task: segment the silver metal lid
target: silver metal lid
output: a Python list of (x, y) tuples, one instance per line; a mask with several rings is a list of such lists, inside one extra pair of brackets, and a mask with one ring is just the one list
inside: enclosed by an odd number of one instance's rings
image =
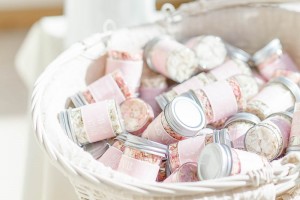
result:
[(291, 107), (286, 110), (286, 111), (292, 113), (294, 113), (294, 106)]
[(129, 133), (124, 133), (119, 135), (114, 139), (117, 140), (124, 142), (127, 140), (127, 135), (128, 137)]
[(161, 109), (164, 110), (165, 106), (169, 103), (168, 99), (166, 98), (165, 97), (162, 93), (161, 95), (156, 96), (155, 99)]
[(278, 115), (283, 115), (290, 118), (292, 121), (293, 117), (293, 113), (286, 111), (282, 112), (279, 112), (271, 114), (268, 116), (267, 117), (267, 118)]
[(179, 96), (187, 97), (194, 101), (202, 108), (204, 107), (202, 106), (201, 103), (197, 97), (194, 91), (193, 90), (189, 90), (189, 91), (183, 93)]
[(277, 54), (281, 54), (282, 52), (282, 46), (280, 40), (277, 38), (269, 42), (266, 46), (259, 50), (254, 54), (252, 58), (256, 65), (260, 64), (260, 63), (272, 54), (277, 53)]
[(232, 166), (232, 157), (230, 149), (227, 145), (219, 144), (217, 143), (213, 143), (206, 146), (205, 146), (200, 155), (198, 162), (198, 171), (197, 169), (198, 175), (200, 180), (206, 180), (219, 178), (228, 176), (231, 174)]
[(166, 39), (171, 40), (171, 38), (169, 36), (165, 35), (166, 36), (161, 36), (155, 37), (147, 42), (144, 47), (144, 52), (143, 54), (144, 60), (149, 68), (154, 71), (157, 72), (155, 67), (152, 62), (151, 57), (150, 55), (153, 48), (160, 40)]
[(83, 149), (88, 152), (93, 156), (93, 158), (97, 159), (101, 157), (106, 151), (109, 147), (110, 146), (107, 142), (107, 140), (103, 140), (98, 142), (88, 144), (83, 146)]
[(76, 108), (77, 107), (81, 107), (88, 104), (87, 102), (81, 93), (80, 91), (79, 93), (75, 94), (74, 95), (70, 97), (70, 99)]
[(237, 59), (242, 61), (246, 63), (251, 59), (251, 55), (245, 51), (241, 49), (231, 45), (227, 43), (225, 43), (226, 48), (229, 56), (233, 59)]
[(224, 125), (224, 127), (228, 127), (232, 122), (240, 121), (244, 121), (249, 122), (255, 124), (259, 123), (261, 121), (260, 118), (259, 118), (255, 115), (250, 113), (240, 112), (242, 113), (238, 113), (232, 116), (228, 119), (227, 120)]
[(295, 83), (293, 82), (289, 79), (285, 77), (278, 77), (274, 79), (269, 83), (279, 83), (283, 84), (286, 88), (288, 88), (295, 98), (296, 102), (299, 102), (300, 100), (300, 90), (299, 86)]
[(229, 147), (233, 147), (233, 145), (229, 134), (228, 129), (222, 129), (220, 130), (214, 130), (214, 142), (217, 143), (223, 144), (229, 146)]
[(194, 101), (188, 97), (178, 96), (170, 103), (165, 107), (164, 112), (167, 121), (171, 128), (176, 132), (186, 137), (192, 137), (196, 135), (205, 125), (206, 121), (205, 122), (205, 117), (203, 109)]

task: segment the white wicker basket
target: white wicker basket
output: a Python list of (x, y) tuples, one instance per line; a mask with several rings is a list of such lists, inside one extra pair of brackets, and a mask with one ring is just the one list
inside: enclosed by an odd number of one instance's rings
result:
[(34, 126), (39, 144), (44, 149), (52, 163), (68, 177), (74, 186), (77, 194), (80, 199), (94, 200), (105, 199), (121, 200), (130, 199), (234, 199), (287, 199), (300, 199), (300, 193), (298, 189), (299, 176), (300, 156), (295, 153), (272, 163), (272, 169), (263, 169), (243, 175), (239, 175), (220, 179), (191, 183), (165, 184), (144, 182), (114, 171), (104, 166), (95, 160), (65, 136), (57, 120), (57, 113), (64, 109), (67, 97), (82, 89), (88, 84), (103, 74), (104, 56), (107, 47), (123, 48), (121, 46), (142, 47), (151, 37), (164, 33), (168, 33), (180, 40), (196, 35), (207, 34), (219, 35), (227, 41), (250, 52), (254, 52), (275, 37), (280, 38), (285, 48), (300, 66), (300, 13), (283, 9), (278, 7), (279, 0), (260, 0), (236, 1), (213, 0), (209, 1), (199, 1), (183, 5), (180, 9), (167, 19), (156, 23), (117, 31), (111, 33), (97, 34), (79, 43), (75, 44), (51, 63), (36, 82), (32, 100), (32, 109)]

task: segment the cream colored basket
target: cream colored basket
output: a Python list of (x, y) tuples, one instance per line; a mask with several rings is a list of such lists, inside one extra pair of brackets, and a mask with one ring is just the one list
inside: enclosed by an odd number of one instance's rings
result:
[(251, 53), (260, 48), (272, 39), (276, 37), (280, 38), (286, 50), (300, 66), (300, 13), (284, 9), (279, 7), (280, 0), (250, 1), (209, 0), (211, 1), (198, 1), (184, 5), (164, 20), (155, 23), (117, 31), (111, 33), (97, 34), (79, 43), (75, 44), (51, 63), (36, 82), (32, 100), (32, 109), (34, 126), (39, 144), (44, 149), (52, 163), (66, 175), (72, 183), (79, 198), (89, 200), (109, 199), (113, 200), (142, 199), (224, 199), (300, 199), (300, 191), (298, 190), (299, 176), (300, 156), (295, 153), (273, 162), (271, 169), (263, 169), (246, 174), (228, 177), (220, 179), (191, 183), (168, 184), (143, 182), (112, 170), (99, 163), (65, 136), (57, 120), (57, 113), (65, 108), (67, 97), (84, 88), (87, 84), (100, 77), (103, 73), (104, 60), (103, 56), (108, 48), (121, 48), (125, 47), (140, 48), (152, 37), (165, 33), (171, 34), (180, 41), (193, 36), (204, 34), (210, 34), (219, 35), (227, 41)]

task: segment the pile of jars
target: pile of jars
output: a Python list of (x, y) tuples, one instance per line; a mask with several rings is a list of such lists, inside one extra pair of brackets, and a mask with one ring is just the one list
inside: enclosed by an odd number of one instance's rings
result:
[(141, 52), (125, 52), (113, 50), (108, 52), (104, 76), (70, 97), (72, 103), (69, 108), (59, 113), (58, 118), (61, 126), (68, 138), (88, 152), (102, 164), (113, 169), (144, 181), (173, 182), (191, 182), (224, 177), (269, 167), (272, 160), (277, 159), (289, 152), (300, 150), (300, 74), (294, 62), (283, 49), (279, 39), (274, 39), (252, 56), (244, 51), (227, 43), (217, 36), (207, 35), (191, 38), (182, 44), (168, 36), (157, 37), (147, 42)]

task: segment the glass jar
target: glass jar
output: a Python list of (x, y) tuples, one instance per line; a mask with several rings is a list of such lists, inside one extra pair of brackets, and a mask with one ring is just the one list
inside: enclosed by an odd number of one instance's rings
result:
[(59, 114), (59, 120), (62, 127), (67, 135), (72, 141), (81, 146), (89, 143), (93, 143), (99, 141), (114, 137), (124, 132), (123, 120), (120, 113), (119, 108), (115, 100), (107, 100), (83, 106), (79, 108), (70, 109), (63, 111)]
[(109, 147), (106, 151), (98, 160), (101, 163), (107, 167), (109, 167), (114, 170), (117, 170), (120, 161), (123, 153), (125, 150), (125, 143), (128, 134), (120, 134), (122, 135), (118, 135), (114, 140), (115, 142), (111, 145), (109, 145)]
[(137, 93), (139, 88), (142, 74), (143, 66), (143, 62), (141, 53), (134, 53), (119, 51), (113, 50), (108, 52), (108, 57), (106, 63), (105, 74), (108, 74), (113, 72), (116, 70), (120, 70), (122, 73), (126, 83), (127, 83), (130, 93), (133, 94)]
[(187, 182), (195, 182), (199, 181), (199, 179), (197, 173), (197, 162), (187, 162), (189, 163), (185, 163), (182, 165), (177, 169), (165, 180), (164, 179), (164, 183), (170, 183)]
[(277, 69), (282, 69), (292, 71), (298, 71), (297, 67), (293, 61), (286, 52), (283, 52), (282, 47), (280, 40), (276, 38), (277, 39), (274, 39), (270, 42), (264, 47), (258, 51), (253, 55), (253, 60), (259, 71), (262, 76), (268, 80), (270, 80)]
[(155, 75), (153, 76), (142, 78), (141, 85), (139, 92), (140, 94), (140, 98), (144, 100), (146, 102), (152, 107), (154, 114), (155, 117), (158, 116), (158, 115), (162, 110), (158, 104), (155, 99), (156, 96), (158, 96), (167, 90), (168, 87), (166, 78), (164, 76), (160, 75)]
[(143, 133), (141, 137), (157, 142), (168, 145), (184, 139), (186, 138), (195, 136), (204, 126), (205, 122), (204, 114), (202, 110), (198, 104), (194, 101), (187, 97), (182, 97), (180, 96), (175, 98), (172, 102), (165, 107), (164, 111), (157, 116), (149, 125)]
[(227, 51), (227, 55), (230, 59), (234, 59), (242, 61), (245, 63), (247, 63), (251, 60), (252, 56), (250, 54), (243, 50), (235, 46), (228, 44), (230, 43), (225, 43), (225, 44)]
[(259, 117), (262, 120), (273, 113), (282, 112), (294, 105), (296, 101), (300, 101), (300, 91), (299, 87), (295, 83), (284, 77), (278, 77), (270, 82), (253, 98), (249, 101), (247, 107), (246, 112), (252, 113)]
[(244, 174), (250, 171), (254, 170), (258, 170), (265, 167), (271, 167), (269, 163), (266, 158), (253, 153), (231, 148), (226, 145), (214, 143), (206, 146), (201, 153), (198, 162), (198, 171), (199, 180), (206, 180), (220, 178), (238, 174)]
[(300, 103), (298, 102), (297, 102), (294, 107), (293, 113), (294, 111), (293, 117), (291, 131), (290, 135), (288, 148), (287, 150), (288, 152), (293, 151), (299, 151), (300, 149)]
[(163, 37), (158, 37), (151, 40), (146, 44), (144, 51), (144, 57), (147, 64), (150, 69), (163, 75), (171, 79), (176, 82), (182, 82), (186, 80), (192, 76), (199, 71), (197, 66), (196, 57), (193, 51), (176, 41), (169, 37), (165, 36)]
[(158, 103), (162, 109), (177, 96), (181, 94), (190, 90), (196, 90), (200, 89), (206, 85), (217, 81), (224, 80), (230, 77), (238, 74), (242, 74), (251, 75), (251, 71), (248, 65), (244, 62), (240, 60), (234, 59), (230, 59), (232, 60), (228, 60), (223, 64), (215, 68), (208, 72), (203, 72), (189, 79), (182, 83), (177, 85), (171, 89), (171, 90), (156, 97), (156, 99)]
[(128, 132), (135, 135), (141, 135), (154, 118), (154, 114), (152, 109), (149, 104), (138, 98), (132, 98), (125, 100), (120, 106), (121, 113), (124, 121), (125, 129)]
[(300, 82), (300, 73), (298, 72), (291, 71), (287, 70), (279, 69), (275, 71), (272, 78), (276, 78), (282, 76), (287, 78), (293, 82), (297, 84), (299, 84)]
[(245, 150), (245, 145), (244, 143), (245, 135), (249, 129), (256, 125), (256, 124), (260, 122), (260, 119), (256, 116), (250, 113), (237, 113), (228, 119), (225, 123), (224, 128), (227, 128), (234, 147), (236, 149)]
[(245, 147), (247, 151), (255, 153), (259, 155), (264, 156), (270, 161), (274, 160), (284, 154), (287, 147), (290, 133), (291, 129), (292, 117), (292, 113), (286, 112), (281, 112), (279, 113), (275, 113), (271, 115), (267, 118), (253, 127), (246, 133), (245, 140)]
[(231, 141), (229, 137), (227, 130), (222, 129), (224, 130), (215, 130), (211, 133), (190, 138), (169, 145), (168, 147), (169, 163), (170, 171), (173, 172), (185, 163), (192, 162), (197, 162), (198, 159), (201, 152), (205, 145), (207, 145), (211, 143), (220, 143), (225, 144), (231, 146)]
[(94, 159), (98, 159), (99, 158), (106, 152), (109, 147), (108, 141), (107, 140), (103, 140), (98, 142), (88, 144), (83, 146), (83, 149), (92, 155)]
[(186, 46), (190, 48), (195, 52), (198, 63), (198, 67), (203, 71), (204, 70), (209, 70), (214, 68), (218, 66), (224, 62), (227, 54), (226, 46), (225, 45), (221, 38), (216, 36), (210, 35), (205, 35), (203, 36), (193, 37), (186, 42)]
[(167, 146), (153, 142), (149, 140), (137, 137), (127, 137), (127, 141), (125, 143), (125, 150), (122, 156), (118, 167), (118, 171), (139, 179), (145, 181), (156, 181), (159, 173), (160, 166), (163, 160), (167, 158)]
[(118, 104), (122, 103), (126, 98), (130, 98), (134, 95), (130, 92), (128, 87), (124, 79), (121, 71), (118, 70), (106, 75), (97, 80), (88, 86), (86, 90), (84, 92), (80, 92), (70, 97), (71, 100), (75, 106), (75, 107), (79, 107), (108, 99), (115, 99)]
[(239, 111), (243, 111), (246, 107), (246, 101), (258, 92), (258, 87), (255, 80), (251, 77), (246, 75), (236, 75), (225, 80), (219, 81), (206, 86), (199, 90), (191, 91), (196, 97), (200, 103), (202, 107), (205, 114), (206, 124), (210, 124), (216, 122), (225, 118), (233, 115)]

